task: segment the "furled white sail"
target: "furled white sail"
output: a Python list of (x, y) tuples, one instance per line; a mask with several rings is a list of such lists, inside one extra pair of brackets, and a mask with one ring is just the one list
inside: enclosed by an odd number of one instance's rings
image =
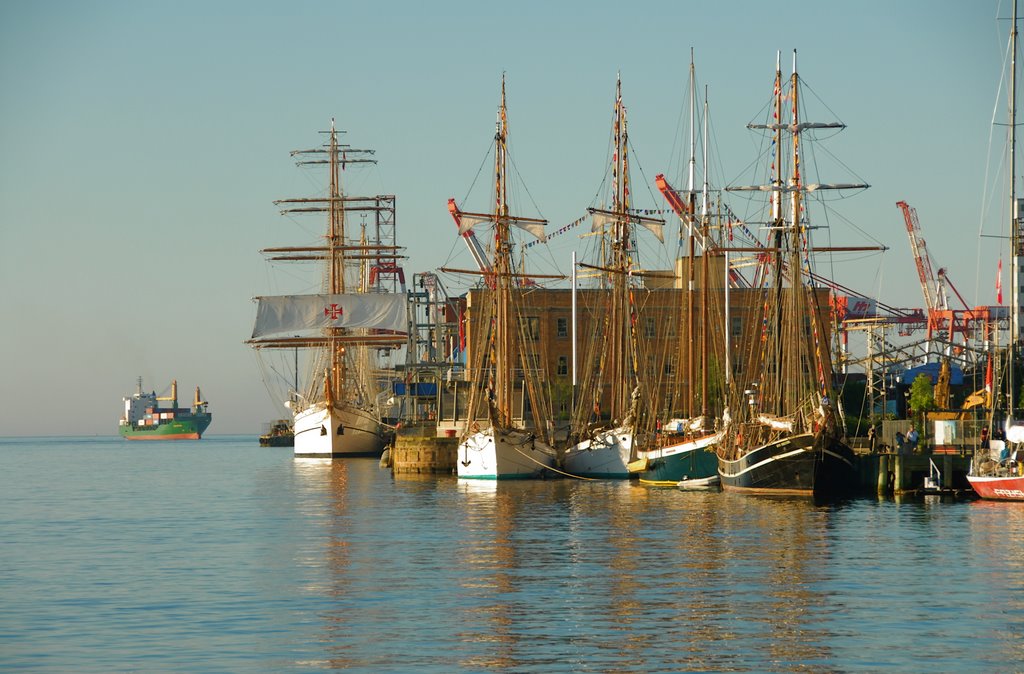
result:
[[(665, 223), (661, 219), (645, 217), (637, 215), (631, 214), (627, 216), (630, 224), (643, 226), (655, 235), (660, 242), (664, 242), (663, 228)], [(601, 231), (610, 224), (624, 219), (624, 215), (602, 211), (595, 209), (589, 209), (592, 216), (592, 231), (596, 232)]]
[(757, 421), (766, 426), (774, 430), (781, 431), (792, 432), (794, 428), (794, 423), (791, 419), (787, 419), (765, 415), (757, 415)]
[(462, 235), (472, 230), (475, 225), (486, 223), (493, 223), (493, 217), (469, 215), (465, 214), (459, 214), (459, 234)]
[[(518, 227), (526, 231), (535, 237), (541, 240), (545, 240), (544, 226), (546, 221), (530, 218), (506, 217), (507, 224)], [(464, 234), (472, 230), (474, 226), (481, 224), (494, 224), (495, 216), (484, 216), (461, 213), (459, 215), (459, 235)]]
[(259, 301), (256, 320), (252, 335), (253, 339), (283, 334), (294, 335), (319, 331), (325, 328), (369, 328), (394, 331), (403, 333), (408, 331), (407, 301), (404, 295), (396, 294), (323, 294), (319, 295), (266, 296), (255, 298)]

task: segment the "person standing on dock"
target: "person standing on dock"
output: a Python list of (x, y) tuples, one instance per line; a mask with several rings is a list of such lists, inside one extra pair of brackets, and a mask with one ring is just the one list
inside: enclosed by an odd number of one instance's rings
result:
[(907, 454), (916, 452), (919, 438), (918, 433), (913, 425), (911, 427), (906, 437)]

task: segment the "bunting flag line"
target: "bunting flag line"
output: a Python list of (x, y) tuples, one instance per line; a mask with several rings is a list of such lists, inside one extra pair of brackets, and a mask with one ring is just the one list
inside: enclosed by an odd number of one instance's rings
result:
[[(524, 250), (540, 243), (544, 243), (554, 237), (564, 233), (578, 226), (591, 215), (587, 213), (574, 221), (557, 229), (547, 234), (544, 240), (538, 239), (525, 243), (521, 248)], [(670, 209), (629, 209), (630, 213), (636, 215), (661, 215), (675, 213)]]
[(522, 247), (524, 250), (538, 244), (543, 242), (572, 229), (582, 223), (590, 214), (586, 214), (578, 219), (547, 234), (544, 240), (538, 239), (525, 243)]

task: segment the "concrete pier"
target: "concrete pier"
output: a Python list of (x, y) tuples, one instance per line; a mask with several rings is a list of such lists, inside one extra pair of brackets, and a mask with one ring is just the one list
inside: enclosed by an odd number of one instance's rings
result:
[(458, 439), (453, 436), (437, 437), (437, 424), (402, 427), (397, 432), (391, 452), (391, 466), (394, 474), (407, 474), (432, 473), (447, 474), (454, 473), (458, 443)]

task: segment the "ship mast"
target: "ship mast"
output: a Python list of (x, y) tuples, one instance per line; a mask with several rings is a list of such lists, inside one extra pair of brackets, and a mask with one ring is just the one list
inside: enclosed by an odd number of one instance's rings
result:
[(493, 339), (494, 343), (494, 353), (492, 365), (494, 369), (495, 423), (504, 426), (510, 425), (512, 417), (512, 374), (511, 370), (514, 334), (510, 307), (511, 277), (509, 214), (506, 179), (507, 161), (507, 136), (508, 132), (505, 81), (503, 73), (500, 106), (496, 123), (495, 144), (495, 201), (494, 205), (495, 239), (494, 265), (496, 290), (496, 310)]
[(693, 51), (691, 47), (691, 59), (689, 71), (690, 125), (690, 152), (687, 189), (688, 195), (688, 272), (686, 297), (687, 368), (687, 417), (693, 419), (695, 415), (695, 377), (696, 359), (693, 352), (696, 343), (694, 301), (695, 275), (695, 218), (696, 196), (695, 174), (696, 152), (696, 115), (695, 92), (695, 68), (693, 60)]
[(635, 356), (631, 331), (628, 272), (631, 264), (629, 252), (630, 241), (628, 156), (628, 134), (625, 109), (622, 103), (621, 90), (621, 80), (617, 77), (613, 134), (614, 138), (613, 173), (614, 190), (612, 208), (614, 219), (612, 247), (613, 263), (612, 283), (613, 293), (611, 352), (613, 357), (611, 407), (611, 420), (622, 422), (629, 408), (630, 392), (633, 388), (628, 363)]
[(1011, 292), (1011, 338), (1008, 373), (1008, 384), (1009, 406), (1011, 417), (1016, 406), (1014, 363), (1016, 352), (1022, 337), (1020, 320), (1021, 306), (1020, 292), (1022, 264), (1020, 217), (1015, 185), (1016, 177), (1016, 76), (1017, 30), (1017, 2), (1014, 0), (1013, 4), (1010, 46), (1011, 52), (1011, 63), (1009, 101), (1009, 189), (1011, 228), (1011, 276), (1014, 280)]
[[(783, 242), (785, 224), (781, 205), (783, 192), (781, 143), (782, 135), (782, 99), (781, 52), (777, 52), (776, 74), (774, 92), (775, 102), (774, 125), (775, 136), (773, 146), (775, 152), (772, 181), (775, 188), (771, 193), (771, 219), (773, 230), (775, 263), (774, 268), (775, 279), (774, 286), (775, 297), (774, 340), (768, 347), (773, 350), (775, 363), (774, 374), (776, 379), (769, 390), (774, 391), (772, 413), (780, 416), (783, 412), (782, 397), (779, 393), (781, 372), (781, 339), (778, 335), (782, 325), (783, 304), (782, 300), (783, 286)], [(769, 389), (768, 382), (762, 381), (762, 396)], [(764, 374), (766, 378), (772, 370), (767, 370)]]
[(710, 235), (709, 226), (710, 215), (709, 210), (708, 147), (708, 106), (707, 87), (705, 91), (703, 110), (703, 178), (701, 216), (703, 248), (702, 253), (701, 331), (701, 415), (702, 423), (706, 423), (709, 412), (708, 364), (709, 352), (709, 334), (710, 330), (709, 319), (709, 253), (707, 244)]
[[(331, 294), (343, 294), (345, 290), (345, 211), (340, 189), (337, 134), (334, 120), (332, 117), (328, 154), (330, 180), (328, 210), (329, 225), (326, 238), (328, 267), (328, 289)], [(343, 328), (330, 328), (328, 332), (330, 338), (330, 379), (326, 395), (330, 396), (330, 391), (342, 391), (346, 375), (345, 348), (335, 339), (348, 332)]]
[(796, 410), (806, 394), (805, 385), (806, 378), (803, 374), (803, 357), (806, 353), (806, 336), (803, 329), (803, 321), (801, 317), (805, 316), (806, 300), (804, 293), (802, 252), (803, 246), (804, 227), (801, 220), (802, 206), (802, 178), (800, 160), (799, 78), (797, 72), (797, 55), (794, 49), (791, 79), (791, 92), (792, 147), (790, 187), (791, 191), (791, 235), (789, 267), (791, 275), (791, 319), (788, 324), (791, 331), (789, 341), (793, 348), (789, 352), (790, 361), (784, 371), (799, 374), (791, 378), (785, 394), (787, 401), (786, 410)]

